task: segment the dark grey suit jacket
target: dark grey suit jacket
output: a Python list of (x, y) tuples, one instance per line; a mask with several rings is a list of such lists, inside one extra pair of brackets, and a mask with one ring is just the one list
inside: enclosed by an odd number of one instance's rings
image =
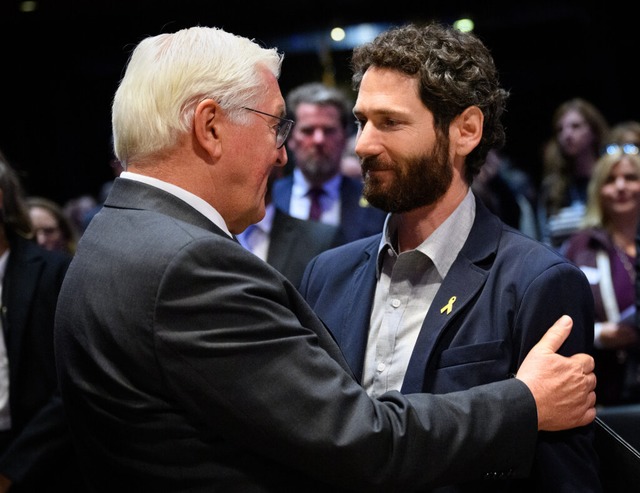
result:
[(309, 221), (295, 218), (276, 208), (274, 215), (270, 236), (267, 262), (281, 272), (297, 287), (301, 280), (306, 266), (310, 260), (318, 254), (326, 250), (343, 244), (344, 240), (341, 229), (337, 226), (314, 221)]
[[(407, 368), (402, 389), (403, 393), (425, 392), (446, 393), (506, 379), (515, 373), (530, 349), (562, 314), (568, 314), (574, 319), (574, 329), (559, 351), (567, 356), (579, 352), (591, 352), (593, 344), (593, 300), (588, 282), (580, 270), (557, 253), (504, 224), (476, 199), (476, 218), (467, 240), (440, 287), (424, 321)], [(300, 287), (300, 291), (333, 334), (358, 378), (362, 375), (369, 325), (375, 290), (377, 253), (381, 239), (380, 235), (352, 243), (322, 254), (310, 263)], [(458, 487), (441, 491), (464, 492), (599, 492), (598, 461), (594, 447), (592, 425), (584, 428), (555, 433), (540, 433), (533, 476), (526, 480), (515, 480), (510, 474), (493, 476), (500, 481), (464, 483), (461, 477)], [(441, 309), (455, 296), (450, 314)]]
[(512, 469), (516, 475), (528, 474), (535, 448), (537, 417), (532, 395), (523, 383), (515, 379), (448, 396), (387, 394), (372, 401), (356, 381), (331, 335), (289, 281), (272, 267), (242, 247), (184, 201), (151, 186), (118, 177), (105, 204), (84, 233), (61, 290), (56, 319), (55, 344), (61, 391), (86, 474), (95, 491), (203, 492), (330, 491), (353, 490), (406, 492), (443, 482), (482, 476), (489, 471)]

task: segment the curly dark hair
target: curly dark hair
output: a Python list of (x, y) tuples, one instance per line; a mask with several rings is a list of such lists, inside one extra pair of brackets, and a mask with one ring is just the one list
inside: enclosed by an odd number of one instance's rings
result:
[(355, 48), (351, 59), (353, 89), (357, 90), (367, 69), (372, 66), (392, 69), (418, 78), (421, 102), (433, 113), (436, 133), (446, 138), (451, 122), (468, 107), (477, 106), (484, 114), (483, 133), (480, 144), (467, 156), (465, 178), (470, 185), (484, 163), (489, 149), (501, 149), (505, 141), (505, 131), (500, 119), (505, 107), (509, 92), (499, 86), (498, 73), (489, 50), (477, 36), (432, 21), (424, 25), (409, 24), (392, 28), (378, 35), (373, 41)]

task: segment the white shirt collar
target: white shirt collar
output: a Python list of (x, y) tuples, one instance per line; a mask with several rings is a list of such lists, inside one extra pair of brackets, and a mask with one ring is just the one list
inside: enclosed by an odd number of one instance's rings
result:
[(139, 181), (163, 190), (173, 195), (182, 200), (198, 211), (220, 228), (232, 238), (234, 237), (230, 232), (223, 218), (215, 208), (201, 198), (182, 188), (170, 183), (148, 176), (126, 171), (124, 171), (119, 175), (122, 178)]

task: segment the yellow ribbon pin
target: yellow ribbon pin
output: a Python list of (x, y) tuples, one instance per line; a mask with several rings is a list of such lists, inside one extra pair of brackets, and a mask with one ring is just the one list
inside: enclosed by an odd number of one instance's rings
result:
[(446, 305), (442, 307), (440, 312), (443, 313), (446, 311), (447, 316), (452, 310), (453, 306), (453, 304), (456, 300), (456, 296), (452, 296)]

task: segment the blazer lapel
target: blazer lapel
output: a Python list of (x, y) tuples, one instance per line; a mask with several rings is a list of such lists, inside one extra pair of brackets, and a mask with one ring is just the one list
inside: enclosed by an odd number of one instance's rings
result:
[(438, 340), (443, 337), (457, 316), (480, 289), (486, 280), (487, 273), (476, 270), (473, 265), (469, 263), (467, 259), (458, 257), (440, 287), (423, 323), (407, 369), (402, 389), (402, 393), (412, 393), (422, 391), (425, 378), (425, 372), (428, 367)]
[[(22, 353), (21, 348), (24, 334), (23, 330), (26, 326), (35, 290), (42, 267), (43, 260), (41, 256), (26, 245), (22, 250), (16, 249), (10, 253), (5, 274), (3, 294), (6, 302), (7, 311), (4, 319), (7, 325), (4, 329), (7, 352), (10, 356), (10, 376), (17, 374), (17, 370), (20, 366), (19, 357)], [(18, 240), (24, 242), (28, 240)]]
[(344, 312), (344, 323), (338, 326), (348, 328), (337, 337), (349, 364), (358, 379), (362, 379), (363, 366), (369, 323), (375, 294), (376, 280), (376, 264), (377, 258), (376, 254), (380, 239), (379, 234), (363, 251), (360, 261), (354, 268), (347, 287), (342, 293), (347, 299), (341, 302), (341, 306), (349, 307)]
[(427, 372), (431, 365), (435, 349), (442, 338), (452, 339), (460, 323), (453, 324), (460, 313), (464, 314), (465, 308), (486, 282), (500, 238), (502, 226), (497, 217), (493, 216), (480, 201), (476, 199), (476, 217), (468, 238), (458, 256), (452, 265), (434, 299), (421, 328), (405, 376), (402, 388), (402, 393), (422, 392)]
[(278, 271), (285, 272), (287, 263), (292, 258), (295, 253), (294, 246), (296, 245), (297, 237), (294, 227), (287, 214), (284, 213), (276, 207), (270, 234), (270, 245), (267, 258), (268, 263), (275, 267)]

